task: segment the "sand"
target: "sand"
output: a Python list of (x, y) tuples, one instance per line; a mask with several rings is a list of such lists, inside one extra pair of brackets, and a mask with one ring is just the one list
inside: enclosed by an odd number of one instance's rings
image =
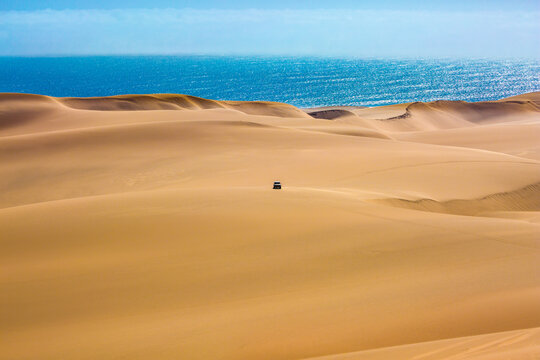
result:
[[(182, 95), (129, 95), (105, 98), (55, 98), (37, 95), (0, 94), (0, 285), (0, 359), (537, 359), (540, 351), (540, 92), (492, 102), (472, 103), (443, 101), (396, 105), (373, 108), (344, 107), (301, 110), (283, 103), (215, 101)], [(272, 190), (273, 181), (282, 181), (283, 190)]]

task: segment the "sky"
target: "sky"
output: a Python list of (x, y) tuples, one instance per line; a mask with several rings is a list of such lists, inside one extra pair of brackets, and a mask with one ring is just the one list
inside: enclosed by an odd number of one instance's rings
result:
[(76, 1), (60, 0), (0, 1), (0, 55), (15, 56), (93, 55), (124, 54), (294, 55), (412, 58), (529, 58), (540, 59), (540, 0), (455, 0), (451, 1), (343, 0), (275, 0), (271, 1), (165, 0)]

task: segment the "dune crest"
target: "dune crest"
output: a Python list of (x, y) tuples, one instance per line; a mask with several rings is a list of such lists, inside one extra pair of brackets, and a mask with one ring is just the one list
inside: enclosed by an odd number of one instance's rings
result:
[(478, 199), (463, 200), (450, 200), (441, 202), (430, 199), (409, 200), (403, 199), (389, 199), (379, 200), (385, 203), (396, 206), (418, 210), (429, 211), (461, 215), (480, 215), (484, 212), (503, 211), (540, 211), (540, 183), (536, 183), (517, 190), (507, 192), (491, 194)]
[(255, 101), (251, 102), (231, 101), (216, 101), (188, 95), (166, 94), (155, 94), (153, 95), (123, 95), (107, 97), (79, 98), (64, 98), (58, 99), (61, 103), (73, 109), (103, 111), (120, 111), (165, 110), (196, 110), (219, 109), (231, 109), (252, 115), (261, 115), (287, 117), (306, 117), (304, 113), (289, 104)]
[(370, 108), (352, 108), (348, 110), (344, 107), (328, 108), (322, 110), (310, 109), (308, 113), (315, 118), (324, 118), (334, 120), (341, 117), (357, 116), (361, 120), (368, 123), (373, 127), (392, 132), (403, 132), (437, 130), (468, 127), (479, 125), (508, 122), (530, 116), (536, 117), (540, 109), (537, 92), (530, 95), (492, 102), (486, 102), (470, 103), (462, 101), (436, 101), (428, 103), (416, 102), (408, 104), (385, 106)]
[(373, 360), (400, 359), (420, 359), (424, 360), (443, 359), (482, 360), (488, 359), (521, 360), (540, 352), (540, 328), (534, 328), (498, 333), (488, 334), (452, 339), (441, 340), (432, 342), (413, 344), (387, 348), (312, 358), (307, 360)]

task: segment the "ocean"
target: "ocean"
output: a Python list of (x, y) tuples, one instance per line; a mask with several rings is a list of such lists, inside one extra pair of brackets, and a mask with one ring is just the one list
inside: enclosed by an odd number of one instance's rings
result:
[(32, 93), (62, 97), (70, 96), (83, 97), (125, 94), (179, 93), (219, 100), (259, 100), (285, 102), (300, 107), (310, 107), (334, 105), (351, 105), (374, 106), (416, 101), (451, 100), (481, 101), (498, 99), (523, 93), (540, 90), (540, 60), (412, 60), (294, 57), (202, 56), (90, 56), (86, 57), (0, 57), (0, 92)]

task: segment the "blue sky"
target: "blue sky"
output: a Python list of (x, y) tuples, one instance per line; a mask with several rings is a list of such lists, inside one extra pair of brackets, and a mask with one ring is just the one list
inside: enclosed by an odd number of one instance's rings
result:
[(540, 0), (445, 1), (397, 1), (393, 0), (365, 1), (338, 0), (330, 1), (313, 0), (235, 1), (200, 0), (172, 1), (166, 0), (94, 1), (35, 0), (31, 1), (0, 1), (0, 55), (25, 55), (160, 54), (218, 54), (302, 55), (417, 58), (442, 57), (508, 58), (523, 57), (540, 59)]

